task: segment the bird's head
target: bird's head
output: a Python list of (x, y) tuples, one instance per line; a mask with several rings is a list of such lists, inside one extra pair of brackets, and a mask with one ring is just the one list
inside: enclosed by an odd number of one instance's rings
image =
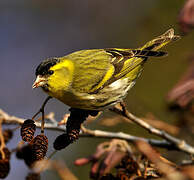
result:
[(36, 79), (33, 84), (32, 86), (33, 88), (42, 87), (43, 89), (44, 90), (48, 92), (54, 93), (56, 93), (52, 91), (62, 91), (67, 89), (72, 79), (73, 71), (74, 71), (74, 67), (73, 63), (69, 60), (67, 60), (60, 58), (50, 58), (45, 60), (37, 67), (36, 72)]
[(48, 81), (50, 77), (50, 76), (54, 74), (54, 71), (50, 69), (60, 61), (56, 58), (50, 58), (45, 60), (36, 68), (36, 70), (35, 75), (36, 73), (36, 79), (33, 84), (32, 87), (33, 88), (42, 87), (45, 91), (48, 87)]

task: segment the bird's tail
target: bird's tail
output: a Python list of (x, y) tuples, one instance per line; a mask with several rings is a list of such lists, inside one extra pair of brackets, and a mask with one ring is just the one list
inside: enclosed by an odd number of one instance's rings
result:
[(172, 41), (176, 41), (176, 40), (180, 39), (180, 36), (176, 35), (174, 35), (174, 29), (169, 29), (169, 30), (165, 32), (165, 33), (154, 39), (146, 43), (143, 47), (139, 48), (141, 50), (156, 51), (161, 48), (167, 44)]

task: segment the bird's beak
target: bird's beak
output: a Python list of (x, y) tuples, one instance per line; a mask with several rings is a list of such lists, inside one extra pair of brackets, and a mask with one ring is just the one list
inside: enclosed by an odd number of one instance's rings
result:
[(33, 90), (35, 88), (44, 86), (46, 84), (46, 80), (43, 76), (39, 75), (36, 77), (36, 79), (33, 84), (32, 86)]

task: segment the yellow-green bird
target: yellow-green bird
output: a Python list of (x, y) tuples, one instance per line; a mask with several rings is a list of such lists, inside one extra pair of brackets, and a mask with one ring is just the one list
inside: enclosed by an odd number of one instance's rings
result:
[(147, 61), (148, 57), (159, 57), (167, 55), (167, 52), (156, 51), (170, 42), (179, 39), (180, 37), (174, 34), (174, 30), (170, 29), (162, 35), (148, 42), (142, 47), (135, 49), (108, 48), (104, 49), (81, 50), (62, 57), (55, 57), (44, 60), (36, 69), (36, 79), (33, 85), (33, 88), (41, 87), (50, 96), (59, 100), (73, 108), (92, 110), (102, 110), (105, 108), (112, 106), (121, 101), (127, 94), (128, 90), (132, 88), (141, 72), (144, 64)]

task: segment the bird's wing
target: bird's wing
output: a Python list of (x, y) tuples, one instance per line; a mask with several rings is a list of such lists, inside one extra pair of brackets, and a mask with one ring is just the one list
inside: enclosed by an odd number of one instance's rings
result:
[(111, 63), (113, 64), (115, 68), (115, 72), (113, 77), (109, 83), (109, 84), (116, 80), (121, 78), (123, 77), (127, 77), (132, 80), (134, 80), (135, 79), (137, 75), (137, 71), (139, 71), (142, 65), (148, 57), (159, 57), (167, 55), (167, 53), (162, 51), (141, 50), (139, 49), (122, 49), (114, 48), (112, 49), (106, 49), (106, 52), (111, 54), (114, 61)]
[(174, 30), (170, 28), (170, 30), (148, 42), (143, 46), (137, 49), (126, 49), (112, 48), (106, 49), (88, 50), (84, 50), (78, 51), (65, 57), (72, 60), (73, 60), (75, 65), (75, 73), (73, 82), (72, 86), (76, 91), (94, 93), (106, 86), (121, 78), (127, 78), (132, 81), (137, 78), (140, 72), (141, 72), (142, 66), (147, 58), (151, 56), (157, 57), (166, 55), (167, 53), (159, 51), (157, 50), (159, 49), (169, 43), (169, 42), (178, 40), (180, 37), (174, 34)]
[(137, 77), (138, 73), (141, 69), (142, 62), (148, 58), (146, 57), (153, 56), (162, 56), (167, 53), (162, 52), (138, 50), (125, 49), (109, 48), (110, 49), (84, 50), (78, 51), (71, 54), (65, 57), (65, 58), (73, 61), (75, 66), (75, 70), (72, 85), (72, 87), (75, 91), (80, 92), (95, 93), (99, 90), (117, 80), (125, 76), (132, 80)]
[(83, 50), (75, 52), (65, 57), (65, 59), (69, 59), (73, 61), (75, 67), (73, 68), (75, 69), (72, 84), (72, 89), (78, 92), (90, 93), (94, 91), (104, 84), (107, 80), (111, 78), (115, 71), (114, 67), (111, 63), (111, 61), (112, 57), (102, 49), (97, 49), (99, 50)]

